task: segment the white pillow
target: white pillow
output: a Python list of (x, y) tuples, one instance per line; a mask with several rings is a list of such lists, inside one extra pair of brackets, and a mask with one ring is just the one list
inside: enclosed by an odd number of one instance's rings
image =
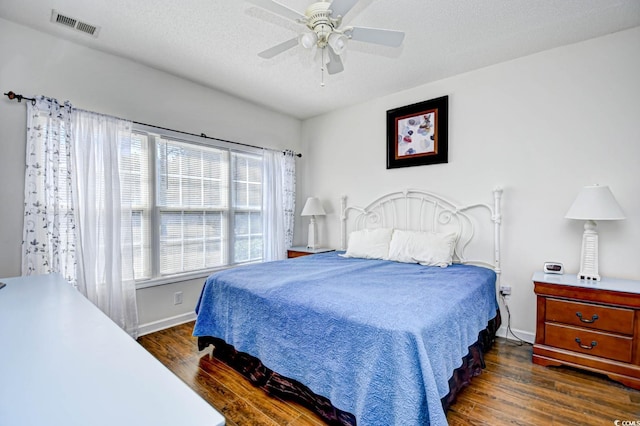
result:
[(452, 259), (455, 246), (456, 234), (452, 233), (447, 234), (439, 233), (398, 230), (394, 230), (390, 244), (389, 253), (389, 260), (407, 263), (419, 263), (426, 266), (436, 266), (445, 267), (452, 264)]
[(375, 229), (366, 229), (352, 232), (349, 237), (347, 250), (343, 257), (352, 257), (372, 259), (387, 259), (389, 254), (389, 246), (393, 230), (392, 228), (379, 228)]

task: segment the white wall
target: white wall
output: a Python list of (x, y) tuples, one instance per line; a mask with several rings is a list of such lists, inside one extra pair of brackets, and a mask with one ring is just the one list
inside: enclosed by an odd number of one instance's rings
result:
[[(10, 90), (27, 96), (44, 95), (70, 101), (77, 107), (142, 122), (194, 133), (202, 133), (219, 138), (277, 149), (288, 148), (300, 151), (301, 124), (299, 120), (170, 75), (128, 60), (77, 45), (0, 19), (0, 90), (4, 93)], [(0, 277), (20, 275), (24, 181), (26, 108), (3, 96), (0, 103)], [(149, 329), (169, 317), (180, 317), (193, 311), (203, 280), (199, 279), (138, 290), (138, 302), (141, 324)], [(182, 305), (173, 306), (173, 293), (183, 291), (184, 301)]]
[[(564, 215), (582, 186), (595, 183), (608, 184), (627, 215), (625, 221), (600, 223), (600, 271), (602, 275), (640, 280), (640, 27), (627, 31), (548, 51), (447, 79), (307, 120), (303, 124), (303, 149), (305, 153), (305, 170), (300, 191), (321, 197), (330, 213), (318, 222), (324, 245), (339, 247), (339, 197), (345, 193), (353, 203), (362, 205), (387, 192), (408, 188), (425, 189), (450, 196), (461, 203), (492, 202), (491, 190), (498, 185), (504, 187), (503, 254), (503, 282), (513, 286), (511, 301), (512, 328), (523, 331), (524, 337), (532, 338), (535, 328), (535, 301), (530, 275), (549, 260), (563, 262), (568, 273), (578, 272), (582, 230), (582, 222), (564, 219)], [(449, 163), (400, 169), (386, 170), (386, 110), (444, 95), (449, 95)], [(304, 232), (298, 232), (296, 238), (304, 242)]]

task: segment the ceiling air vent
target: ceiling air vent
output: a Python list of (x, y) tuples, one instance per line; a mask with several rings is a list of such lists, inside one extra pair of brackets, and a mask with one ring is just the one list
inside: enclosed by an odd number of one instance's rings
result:
[(64, 15), (60, 13), (55, 10), (52, 10), (51, 21), (53, 23), (65, 26), (87, 34), (97, 38), (98, 34), (100, 30), (100, 27), (80, 21), (74, 18)]

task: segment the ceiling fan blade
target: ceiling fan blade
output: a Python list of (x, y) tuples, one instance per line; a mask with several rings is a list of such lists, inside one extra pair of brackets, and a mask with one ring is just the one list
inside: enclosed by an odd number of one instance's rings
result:
[(398, 47), (402, 44), (405, 34), (406, 33), (400, 31), (363, 27), (351, 27), (343, 32), (351, 39), (359, 41), (378, 44), (393, 47)]
[(272, 12), (273, 13), (295, 21), (301, 20), (306, 20), (305, 15), (298, 12), (288, 7), (273, 0), (246, 0), (249, 2), (257, 6)]
[(298, 45), (298, 37), (293, 38), (263, 51), (257, 55), (265, 59), (270, 59), (277, 55)]
[(344, 70), (344, 66), (341, 59), (339, 55), (335, 54), (330, 47), (324, 47), (328, 51), (329, 57), (329, 61), (327, 64), (327, 72), (329, 75), (336, 74)]
[(334, 0), (331, 4), (330, 8), (332, 11), (332, 18), (336, 19), (340, 16), (344, 17), (352, 8), (359, 0)]

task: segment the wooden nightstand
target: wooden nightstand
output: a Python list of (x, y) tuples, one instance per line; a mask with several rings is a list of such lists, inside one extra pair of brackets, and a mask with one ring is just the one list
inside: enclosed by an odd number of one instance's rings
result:
[(287, 257), (290, 258), (305, 256), (312, 254), (322, 253), (334, 251), (334, 249), (325, 248), (321, 248), (311, 249), (304, 246), (298, 246), (296, 247), (292, 247), (288, 249), (287, 253)]
[(600, 281), (589, 281), (579, 280), (574, 274), (554, 275), (537, 272), (533, 275), (534, 289), (537, 299), (537, 318), (535, 343), (533, 347), (533, 362), (545, 366), (554, 366), (565, 365), (581, 368), (603, 374), (632, 388), (640, 389), (640, 281), (604, 278)]

